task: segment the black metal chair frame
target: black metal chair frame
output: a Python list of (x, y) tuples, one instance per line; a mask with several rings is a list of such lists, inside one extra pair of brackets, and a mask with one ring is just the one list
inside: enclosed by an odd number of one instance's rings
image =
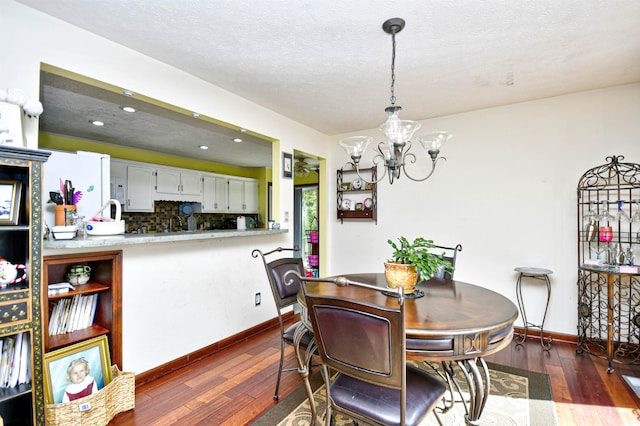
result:
[[(454, 269), (450, 270), (447, 269), (444, 273), (444, 277), (449, 279), (453, 279), (453, 274), (454, 276), (457, 257), (457, 253), (462, 251), (462, 244), (457, 244), (455, 247), (441, 246), (436, 245), (433, 249), (434, 254), (442, 254), (442, 259), (449, 261)], [(444, 252), (440, 252), (440, 250), (444, 250)]]
[[(302, 281), (308, 313), (313, 329), (318, 352), (322, 361), (321, 371), (326, 384), (327, 406), (325, 425), (331, 425), (333, 411), (340, 412), (355, 420), (371, 424), (416, 424), (432, 410), (445, 393), (446, 387), (440, 380), (417, 368), (406, 365), (406, 346), (404, 294), (401, 287), (397, 291), (397, 307), (377, 305), (357, 300), (311, 294), (307, 291), (306, 283), (311, 281), (330, 282), (340, 286), (352, 285), (378, 292), (388, 292), (388, 289), (349, 280), (343, 277), (326, 279), (318, 278), (298, 277)], [(398, 402), (398, 411), (384, 409), (390, 400)], [(338, 371), (338, 375), (331, 381), (328, 369)], [(407, 398), (411, 399), (407, 416)], [(377, 397), (384, 403), (376, 403)], [(409, 381), (413, 386), (407, 387)]]
[[(295, 347), (297, 357), (299, 348), (307, 348), (311, 341), (313, 336), (311, 332), (305, 329), (297, 333), (301, 325), (299, 320), (285, 330), (283, 315), (283, 310), (297, 303), (297, 296), (301, 283), (297, 277), (304, 276), (304, 265), (302, 259), (298, 257), (283, 257), (270, 260), (266, 257), (275, 253), (291, 251), (295, 253), (300, 251), (299, 246), (291, 248), (285, 248), (279, 247), (265, 253), (258, 249), (252, 250), (252, 255), (255, 259), (260, 256), (263, 261), (272, 293), (276, 306), (280, 330), (280, 360), (274, 399), (279, 400), (279, 389), (282, 372), (297, 371), (302, 374), (301, 367), (284, 368), (285, 343)], [(293, 277), (285, 279), (285, 274), (290, 271), (296, 272)]]

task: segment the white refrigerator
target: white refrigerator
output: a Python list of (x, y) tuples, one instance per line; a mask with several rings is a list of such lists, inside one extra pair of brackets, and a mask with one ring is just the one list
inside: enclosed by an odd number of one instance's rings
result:
[[(55, 203), (49, 203), (51, 191), (60, 191), (60, 181), (70, 180), (75, 190), (82, 192), (82, 198), (76, 205), (78, 216), (84, 216), (87, 220), (94, 216), (110, 198), (110, 155), (83, 151), (69, 152), (51, 150), (51, 156), (44, 164), (43, 195), (44, 219), (47, 226), (51, 229), (55, 224)], [(110, 210), (103, 213), (109, 214)]]

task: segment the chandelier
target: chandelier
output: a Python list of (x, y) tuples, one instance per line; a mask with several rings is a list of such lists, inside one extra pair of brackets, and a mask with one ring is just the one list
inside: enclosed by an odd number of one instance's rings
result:
[(405, 21), (400, 18), (393, 18), (383, 22), (382, 29), (392, 37), (392, 50), (390, 99), (391, 105), (385, 109), (389, 119), (378, 128), (387, 136), (387, 142), (380, 142), (377, 147), (378, 152), (373, 156), (373, 163), (376, 169), (380, 163), (384, 164), (384, 171), (378, 180), (371, 182), (360, 175), (359, 163), (363, 153), (374, 138), (369, 136), (353, 136), (342, 139), (339, 143), (351, 158), (352, 162), (346, 163), (351, 165), (360, 178), (370, 183), (377, 183), (388, 174), (390, 184), (400, 178), (401, 172), (410, 179), (414, 181), (425, 181), (434, 173), (438, 160), (447, 158), (439, 156), (440, 150), (447, 140), (453, 137), (449, 132), (440, 131), (418, 136), (417, 140), (428, 153), (431, 160), (431, 168), (424, 177), (414, 177), (406, 169), (407, 164), (414, 164), (417, 160), (415, 153), (409, 152), (412, 146), (411, 139), (413, 135), (421, 126), (419, 122), (408, 120), (401, 120), (398, 115), (401, 107), (396, 105), (395, 88), (395, 69), (396, 43), (395, 36), (405, 27)]

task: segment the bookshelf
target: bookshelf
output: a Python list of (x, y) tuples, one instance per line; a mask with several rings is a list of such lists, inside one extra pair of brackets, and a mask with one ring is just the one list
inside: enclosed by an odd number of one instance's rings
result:
[[(54, 350), (98, 336), (104, 335), (108, 337), (111, 361), (122, 370), (122, 251), (98, 252), (45, 256), (43, 260), (43, 319), (42, 323), (45, 353)], [(91, 326), (59, 334), (49, 335), (49, 326), (55, 306), (60, 304), (65, 298), (71, 301), (74, 297), (97, 295), (97, 304), (95, 310), (95, 315)], [(65, 293), (49, 296), (46, 290), (48, 285), (67, 281), (67, 275), (71, 267), (76, 265), (90, 266), (91, 270), (89, 283), (83, 284), (74, 284), (75, 289)]]
[[(44, 395), (42, 385), (42, 361), (40, 291), (42, 235), (42, 166), (51, 153), (2, 145), (0, 149), (0, 180), (2, 184), (2, 193), (6, 195), (10, 188), (19, 188), (14, 192), (20, 196), (7, 206), (7, 201), (3, 199), (2, 213), (0, 217), (0, 255), (7, 263), (2, 266), (8, 268), (25, 266), (26, 279), (21, 279), (22, 273), (16, 276), (17, 280), (4, 278), (5, 282), (0, 286), (0, 338), (3, 348), (14, 347), (11, 355), (8, 350), (5, 359), (9, 381), (0, 385), (0, 419), (4, 424), (37, 425), (44, 424)], [(13, 356), (13, 369), (7, 365)], [(20, 348), (20, 355), (15, 351)], [(25, 369), (31, 370), (29, 375)]]

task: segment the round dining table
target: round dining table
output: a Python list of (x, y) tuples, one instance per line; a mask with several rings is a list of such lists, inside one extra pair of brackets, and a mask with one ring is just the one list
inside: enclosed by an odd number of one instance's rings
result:
[[(452, 279), (433, 278), (416, 286), (419, 297), (410, 294), (405, 297), (405, 319), (407, 359), (423, 361), (433, 368), (447, 383), (451, 392), (451, 397), (445, 408), (453, 406), (453, 392), (459, 388), (455, 376), (455, 369), (459, 368), (468, 386), (469, 400), (461, 399), (465, 407), (467, 424), (477, 425), (489, 395), (490, 383), (489, 372), (483, 357), (501, 350), (511, 342), (513, 337), (513, 325), (518, 315), (517, 307), (507, 297), (486, 288)], [(355, 281), (387, 289), (387, 283), (383, 273), (362, 273), (315, 279), (304, 279), (307, 294), (334, 296), (386, 306), (397, 306), (397, 297), (385, 292), (375, 292), (355, 286), (349, 286), (347, 281)], [(311, 325), (306, 319), (304, 292), (300, 290), (298, 300), (302, 308), (301, 316), (303, 324), (311, 330)], [(336, 285), (340, 280), (348, 285)], [(442, 364), (438, 369), (436, 363)]]

